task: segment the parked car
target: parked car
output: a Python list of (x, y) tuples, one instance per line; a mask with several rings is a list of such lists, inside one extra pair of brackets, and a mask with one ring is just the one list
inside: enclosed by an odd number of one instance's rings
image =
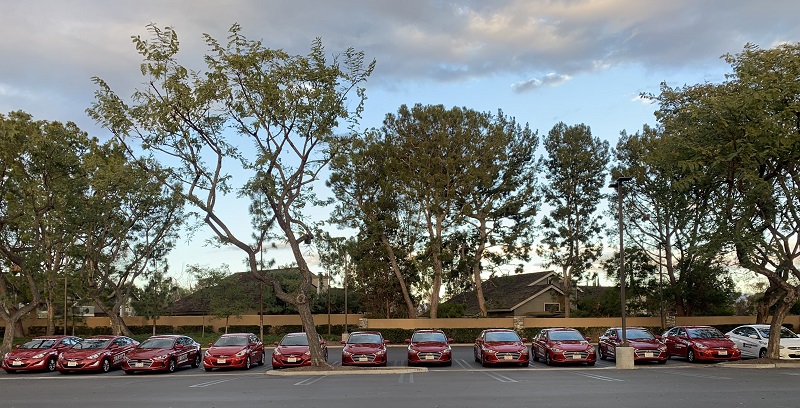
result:
[[(667, 360), (666, 345), (648, 330), (642, 327), (626, 327), (626, 338), (629, 344), (634, 350), (634, 361), (654, 361), (660, 364), (665, 364)], [(616, 358), (616, 349), (622, 342), (622, 330), (619, 326), (607, 330), (598, 340), (597, 354), (600, 359), (605, 360), (608, 358)]]
[(78, 371), (95, 371), (108, 372), (114, 367), (121, 366), (125, 360), (127, 353), (137, 346), (140, 342), (125, 336), (101, 335), (86, 338), (75, 344), (70, 348), (62, 352), (57, 361), (56, 369), (63, 374)]
[(42, 370), (51, 372), (56, 370), (57, 360), (60, 353), (80, 341), (82, 338), (71, 336), (44, 336), (40, 337), (36, 337), (25, 343), (18, 346), (3, 356), (2, 367), (7, 373), (14, 373), (18, 371), (35, 371)]
[[(307, 335), (304, 331), (303, 332), (291, 333), (285, 335), (280, 342), (275, 342), (275, 347), (272, 353), (272, 365), (273, 369), (277, 369), (289, 367), (294, 367), (307, 366), (311, 365), (311, 357)], [(328, 352), (326, 343), (320, 335), (318, 340), (321, 347), (324, 359), (327, 361), (328, 357)]]
[(594, 346), (576, 329), (568, 328), (547, 328), (542, 330), (532, 339), (531, 350), (534, 361), (539, 361), (540, 357), (546, 365), (552, 365), (555, 363), (585, 363), (590, 366), (596, 365), (596, 354)]
[(132, 374), (137, 371), (163, 371), (174, 372), (177, 367), (188, 365), (195, 368), (199, 367), (201, 360), (201, 349), (200, 344), (190, 337), (181, 335), (156, 335), (148, 338), (128, 353), (127, 357), (121, 366), (126, 374)]
[(265, 361), (264, 345), (255, 334), (249, 333), (231, 333), (222, 335), (215, 343), (207, 345), (210, 347), (204, 352), (203, 363), (204, 371), (210, 371), (215, 368), (240, 368), (246, 370), (250, 369), (253, 364), (263, 365)]
[(668, 357), (675, 356), (686, 358), (689, 362), (695, 362), (699, 360), (708, 361), (718, 361), (739, 360), (741, 356), (739, 348), (729, 339), (716, 328), (709, 326), (677, 326), (670, 329), (663, 334), (662, 338), (667, 347)]
[(475, 341), (473, 348), (475, 361), (480, 362), (482, 366), (502, 364), (514, 364), (526, 367), (529, 363), (529, 353), (527, 348), (524, 343), (528, 339), (524, 338), (520, 338), (514, 330), (506, 329), (488, 329), (482, 331), (480, 335)]
[[(770, 330), (770, 325), (766, 324), (741, 325), (725, 334), (727, 335), (740, 350), (742, 358), (765, 358), (767, 354), (767, 350)], [(782, 359), (800, 359), (800, 339), (796, 334), (786, 327), (781, 327), (780, 340), (779, 357)]]
[(387, 365), (386, 346), (390, 341), (384, 339), (381, 333), (376, 331), (351, 332), (347, 340), (341, 342), (344, 346), (342, 351), (341, 362), (342, 366), (358, 365), (375, 366), (381, 366), (385, 367)]
[(439, 330), (415, 330), (410, 339), (405, 339), (408, 344), (407, 360), (408, 366), (423, 364), (436, 364), (448, 366), (452, 366), (452, 360), (451, 356), (452, 352), (450, 344), (454, 339), (446, 337), (443, 331)]

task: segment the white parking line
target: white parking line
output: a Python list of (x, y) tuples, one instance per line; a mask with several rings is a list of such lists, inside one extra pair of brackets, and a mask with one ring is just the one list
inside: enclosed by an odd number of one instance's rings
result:
[(608, 377), (595, 374), (593, 374), (576, 372), (573, 374), (580, 375), (586, 377), (604, 381), (613, 382), (615, 381), (620, 382), (624, 382), (625, 380)]
[(467, 369), (471, 368), (469, 364), (466, 360), (460, 359), (454, 361), (463, 369)]
[(299, 382), (294, 384), (296, 386), (303, 386), (312, 384), (320, 380), (326, 376), (314, 376), (316, 377), (311, 377)]
[(503, 375), (489, 372), (484, 372), (482, 373), (500, 382), (507, 383), (515, 383), (519, 381), (510, 378)]
[[(413, 384), (414, 382), (413, 373), (408, 373), (408, 382), (409, 384)], [(405, 373), (401, 374), (400, 373), (399, 383), (404, 383), (404, 379)]]
[(229, 378), (227, 379), (223, 379), (210, 381), (203, 383), (192, 385), (191, 384), (190, 388), (200, 388), (218, 384), (232, 380), (233, 380), (233, 378)]

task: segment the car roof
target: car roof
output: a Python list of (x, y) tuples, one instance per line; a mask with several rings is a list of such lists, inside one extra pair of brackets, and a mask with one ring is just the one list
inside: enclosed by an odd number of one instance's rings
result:
[(544, 329), (547, 331), (578, 331), (577, 329), (571, 328), (567, 328), (561, 327), (563, 328), (550, 328)]
[(173, 339), (183, 337), (188, 337), (184, 335), (167, 334), (163, 334), (161, 335), (155, 335), (148, 337), (151, 338), (171, 338)]
[(252, 333), (226, 333), (228, 334), (224, 334), (220, 337), (227, 337), (242, 336), (246, 336), (255, 335)]
[(483, 331), (486, 332), (504, 332), (515, 331), (512, 329), (487, 329)]
[(413, 332), (414, 333), (443, 333), (443, 331), (442, 330), (434, 329), (418, 329)]
[(94, 335), (96, 336), (91, 336), (84, 339), (115, 339), (121, 337), (125, 337), (127, 336), (108, 335)]
[[(631, 329), (643, 330), (647, 330), (646, 328), (638, 326), (626, 326), (626, 330)], [(615, 330), (620, 330), (623, 328), (619, 327), (612, 327), (608, 329)]]
[(77, 336), (67, 335), (56, 335), (48, 336), (44, 335), (42, 336), (37, 336), (32, 338), (31, 340), (44, 339), (53, 339), (72, 338), (81, 338)]

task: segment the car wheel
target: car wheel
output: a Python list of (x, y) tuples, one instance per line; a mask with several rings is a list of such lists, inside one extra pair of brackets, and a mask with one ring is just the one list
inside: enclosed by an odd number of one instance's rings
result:
[(105, 373), (109, 372), (111, 367), (110, 361), (108, 359), (104, 359), (101, 364), (101, 371)]
[(481, 362), (481, 361), (477, 352), (474, 351), (474, 358), (475, 362)]
[(264, 365), (266, 360), (265, 354), (263, 351), (261, 354), (260, 360), (259, 358), (258, 364), (259, 366), (263, 366)]
[(168, 363), (167, 370), (169, 373), (175, 372), (176, 366), (175, 360), (174, 359), (170, 359)]
[(534, 362), (538, 362), (539, 360), (538, 354), (537, 354), (536, 350), (532, 347), (531, 351), (531, 355)]
[(201, 358), (199, 352), (195, 355), (195, 357), (192, 364), (191, 363), (191, 367), (196, 368), (197, 368), (200, 366), (201, 362)]
[(546, 365), (551, 366), (553, 365), (550, 357), (550, 353), (549, 350), (545, 350), (544, 353), (544, 361)]
[(598, 352), (597, 350), (598, 355), (601, 360), (606, 360), (608, 356), (604, 353), (602, 347), (600, 346), (598, 346)]
[(249, 370), (251, 367), (251, 358), (248, 354), (248, 356), (245, 361), (245, 363), (243, 369), (245, 370)]
[(328, 361), (328, 352), (326, 348), (324, 355), (324, 358), (327, 363)]
[(759, 352), (759, 354), (758, 358), (762, 359), (767, 357), (767, 350), (766, 348), (762, 348)]
[(481, 356), (480, 362), (483, 367), (486, 367), (487, 365), (485, 359), (485, 357), (482, 353)]
[(54, 358), (50, 358), (47, 363), (46, 368), (46, 369), (48, 372), (52, 372), (56, 370), (56, 359)]
[(687, 359), (688, 361), (693, 363), (696, 362), (694, 351), (690, 348), (687, 352)]

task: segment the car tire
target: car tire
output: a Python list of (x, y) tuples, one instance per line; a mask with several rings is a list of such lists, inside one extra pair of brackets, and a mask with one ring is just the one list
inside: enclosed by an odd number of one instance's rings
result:
[(485, 367), (487, 366), (484, 355), (482, 354), (481, 353), (481, 358), (480, 360), (481, 366)]
[(248, 356), (245, 361), (244, 365), (243, 370), (249, 370), (251, 367), (251, 356), (248, 355)]
[(109, 360), (108, 359), (104, 359), (101, 363), (101, 370), (104, 374), (105, 373), (109, 372), (111, 368), (111, 364)]
[(475, 362), (481, 362), (481, 361), (477, 353), (474, 351), (473, 353)]
[(46, 371), (51, 372), (55, 371), (56, 369), (56, 360), (55, 358), (51, 358), (47, 361), (46, 370)]
[(759, 354), (758, 358), (762, 359), (767, 357), (767, 350), (766, 348), (762, 348), (759, 352)]
[(696, 361), (696, 359), (695, 354), (693, 349), (689, 348), (687, 352), (687, 361), (691, 363), (697, 362)]
[(597, 353), (600, 359), (602, 360), (606, 360), (608, 357), (603, 351), (602, 347), (598, 345), (598, 349)]
[(552, 361), (550, 357), (550, 352), (547, 350), (545, 350), (544, 355), (544, 363), (549, 366), (551, 366), (553, 365)]
[(539, 359), (538, 355), (536, 351), (532, 346), (531, 351), (532, 360), (535, 362), (538, 362), (539, 360)]
[(175, 372), (176, 368), (176, 363), (174, 359), (170, 359), (168, 362), (167, 369), (167, 371), (171, 373)]
[(202, 362), (199, 351), (195, 356), (195, 357), (192, 364), (191, 363), (191, 367), (196, 368), (198, 368)]

